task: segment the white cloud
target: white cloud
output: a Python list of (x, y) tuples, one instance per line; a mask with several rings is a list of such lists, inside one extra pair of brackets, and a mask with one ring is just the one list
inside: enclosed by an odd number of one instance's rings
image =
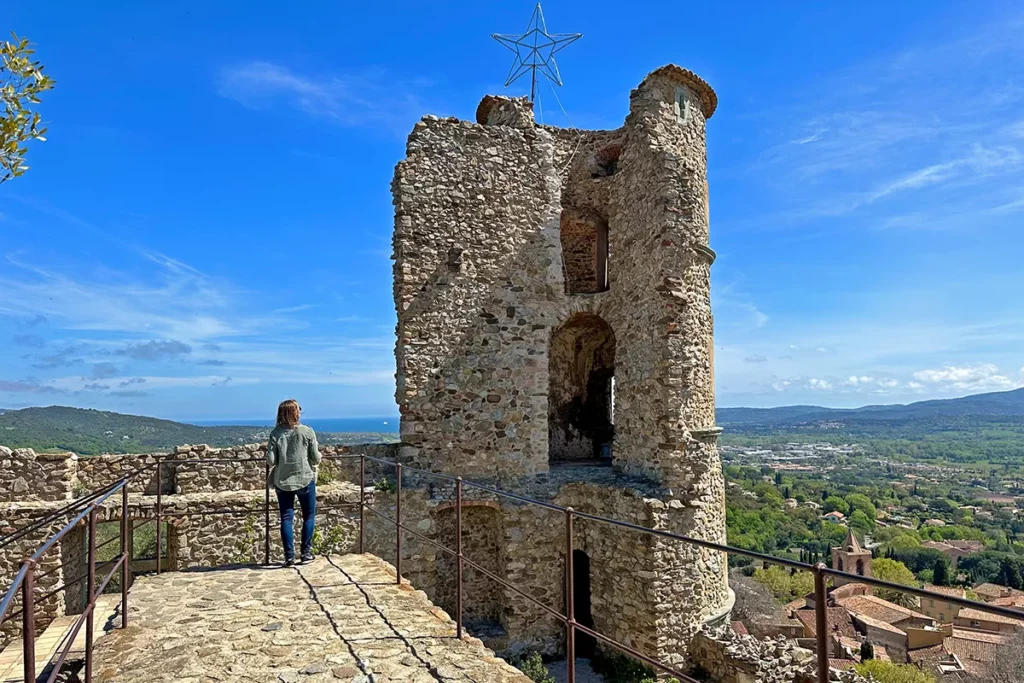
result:
[(913, 373), (913, 377), (920, 382), (929, 385), (938, 385), (961, 390), (971, 391), (1009, 389), (1024, 385), (1022, 381), (1012, 379), (1001, 373), (996, 365), (989, 363), (984, 363), (967, 366), (946, 365), (941, 368), (921, 370)]
[(833, 387), (830, 381), (816, 378), (811, 378), (808, 382), (809, 389), (828, 391), (832, 390)]
[(55, 325), (68, 329), (128, 333), (152, 337), (193, 340), (217, 336), (251, 333), (266, 320), (237, 316), (231, 323), (226, 319), (238, 294), (237, 289), (170, 258), (148, 253), (145, 257), (162, 267), (150, 272), (145, 280), (120, 272), (87, 268), (70, 272), (22, 260), (14, 254), (7, 255), (6, 275), (0, 275), (0, 313), (18, 317), (43, 315)]
[[(921, 200), (929, 219), (914, 221), (914, 227), (942, 227), (946, 216), (962, 211), (983, 212), (977, 192), (964, 192), (935, 201), (935, 194), (952, 187), (980, 186), (994, 195), (1008, 188), (1020, 188), (1024, 166), (1024, 122), (1019, 117), (1024, 104), (1024, 44), (1018, 38), (1024, 22), (1017, 16), (908, 49), (855, 64), (849, 69), (825, 73), (819, 86), (805, 87), (763, 131), (777, 140), (764, 151), (754, 168), (787, 207), (777, 211), (781, 224), (871, 212), (873, 205), (885, 202), (887, 208)], [(984, 82), (984, 94), (968, 102), (962, 99), (960, 82)], [(964, 220), (959, 225), (975, 227), (976, 221)], [(961, 101), (960, 107), (949, 107), (950, 101)], [(758, 212), (758, 221), (764, 224), (764, 212)]]
[(267, 61), (252, 61), (221, 68), (216, 77), (218, 94), (252, 109), (266, 109), (282, 107), (294, 108), (308, 115), (345, 127), (381, 126), (405, 133), (427, 108), (418, 95), (430, 84), (423, 80), (408, 81), (379, 70), (364, 70), (338, 74), (311, 75), (298, 73), (286, 66)]

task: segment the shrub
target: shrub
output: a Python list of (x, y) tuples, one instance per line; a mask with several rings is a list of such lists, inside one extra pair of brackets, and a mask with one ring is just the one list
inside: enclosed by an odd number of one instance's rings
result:
[(331, 525), (326, 527), (326, 532), (320, 527), (315, 528), (311, 546), (312, 552), (316, 555), (326, 556), (342, 552), (347, 547), (347, 541), (344, 527), (340, 525)]
[(936, 683), (936, 679), (931, 675), (913, 665), (903, 664), (903, 665), (876, 659), (872, 659), (855, 666), (856, 671), (860, 674), (866, 676), (870, 675), (877, 683)]
[(554, 678), (550, 676), (547, 667), (545, 666), (539, 653), (532, 652), (522, 658), (518, 663), (518, 667), (529, 679), (535, 683), (555, 683)]

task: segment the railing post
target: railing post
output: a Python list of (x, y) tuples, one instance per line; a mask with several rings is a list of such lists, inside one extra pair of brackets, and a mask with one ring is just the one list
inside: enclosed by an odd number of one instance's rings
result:
[(402, 465), (396, 462), (396, 565), (396, 580), (397, 584), (401, 585), (402, 547), (401, 513), (402, 479)]
[(156, 528), (155, 532), (156, 540), (156, 574), (161, 574), (162, 552), (162, 500), (163, 478), (162, 474), (163, 470), (163, 458), (158, 458), (157, 463), (157, 488), (156, 511)]
[(122, 557), (121, 578), (121, 628), (127, 627), (128, 621), (127, 603), (128, 599), (128, 584), (130, 575), (131, 541), (129, 534), (128, 509), (128, 488), (129, 480), (125, 479), (122, 489), (121, 514), (121, 553)]
[(96, 568), (96, 522), (97, 510), (95, 502), (89, 514), (88, 561), (87, 587), (88, 593), (87, 597), (88, 601), (85, 614), (86, 620), (85, 625), (86, 629), (85, 642), (85, 670), (84, 683), (92, 683), (95, 604), (96, 600), (96, 578), (95, 574)]
[(33, 559), (27, 558), (23, 561), (26, 566), (26, 571), (22, 586), (22, 611), (23, 663), (24, 681), (33, 683), (36, 679), (35, 660), (35, 613), (34, 590), (34, 574), (36, 563)]
[(271, 483), (270, 479), (271, 475), (270, 464), (266, 459), (264, 463), (265, 475), (264, 527), (264, 565), (270, 565), (270, 489)]
[(462, 639), (463, 623), (463, 557), (462, 534), (462, 476), (456, 477), (456, 486), (455, 490), (456, 498), (456, 549), (457, 571), (456, 614), (457, 634), (458, 639)]
[(813, 567), (814, 582), (817, 655), (817, 683), (829, 683), (829, 636), (827, 624), (827, 597), (825, 581), (826, 576), (823, 571), (826, 567), (823, 563), (819, 563)]
[(359, 554), (365, 553), (365, 454), (360, 454), (359, 505), (359, 543), (358, 548)]
[(565, 522), (566, 532), (565, 588), (566, 596), (566, 649), (567, 683), (575, 683), (575, 637), (573, 559), (573, 508), (568, 507), (565, 511), (566, 518)]

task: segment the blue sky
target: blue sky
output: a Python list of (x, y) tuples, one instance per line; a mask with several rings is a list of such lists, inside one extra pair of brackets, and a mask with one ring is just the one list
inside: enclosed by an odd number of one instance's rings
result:
[[(0, 187), (0, 407), (65, 404), (188, 419), (249, 418), (271, 414), (280, 398), (296, 395), (313, 417), (393, 415), (393, 312), (390, 269), (391, 177), (413, 123), (424, 113), (471, 118), (481, 96), (501, 88), (512, 56), (488, 36), (525, 29), (531, 3), (281, 3), (251, 2), (65, 3), (57, 8), (5, 6), (3, 26), (30, 37), (57, 84), (40, 108), (50, 128), (47, 142), (30, 146), (28, 175)], [(709, 126), (712, 246), (720, 255), (713, 272), (718, 405), (818, 404), (848, 406), (961, 395), (1024, 385), (1024, 45), (1024, 10), (1012, 2), (700, 3), (548, 2), (544, 7), (550, 31), (581, 31), (585, 37), (558, 55), (565, 86), (557, 94), (574, 126), (616, 128), (627, 113), (629, 91), (653, 68), (674, 61), (704, 76), (719, 92), (720, 106)], [(549, 86), (542, 86), (540, 104), (546, 124), (568, 124)]]

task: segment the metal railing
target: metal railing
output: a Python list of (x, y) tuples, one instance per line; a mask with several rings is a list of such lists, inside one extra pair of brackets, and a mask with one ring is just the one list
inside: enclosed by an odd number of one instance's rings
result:
[[(455, 558), (456, 566), (455, 620), (457, 638), (463, 638), (463, 589), (464, 567), (470, 568), (536, 606), (564, 625), (568, 683), (575, 683), (576, 636), (579, 632), (684, 682), (697, 683), (694, 678), (653, 657), (577, 621), (574, 602), (573, 539), (574, 519), (580, 519), (765, 562), (812, 573), (814, 578), (817, 669), (818, 682), (825, 683), (829, 680), (829, 637), (827, 621), (827, 578), (831, 576), (932, 599), (1024, 621), (1024, 611), (993, 605), (832, 569), (821, 563), (812, 565), (579, 511), (489, 486), (367, 455), (324, 456), (326, 460), (359, 459), (359, 500), (317, 509), (359, 508), (358, 553), (366, 552), (366, 510), (394, 526), (396, 583), (402, 584), (402, 534), (408, 534)], [(35, 614), (38, 603), (83, 580), (87, 582), (87, 604), (60, 649), (46, 683), (54, 683), (83, 625), (86, 629), (84, 682), (92, 682), (93, 656), (93, 614), (97, 602), (117, 570), (121, 569), (121, 628), (128, 624), (128, 589), (131, 558), (128, 505), (128, 484), (146, 471), (156, 468), (155, 514), (151, 517), (139, 516), (131, 529), (156, 520), (156, 572), (162, 573), (162, 524), (165, 517), (263, 513), (264, 531), (263, 564), (270, 565), (270, 467), (264, 458), (228, 459), (186, 459), (160, 458), (157, 462), (137, 470), (110, 485), (88, 495), (1, 539), (1, 548), (69, 514), (78, 513), (24, 561), (0, 603), (0, 622), (21, 615), (25, 682), (35, 682)], [(463, 521), (464, 491), (467, 487), (564, 515), (565, 532), (564, 589), (564, 612), (546, 604), (464, 555), (463, 549)], [(263, 461), (265, 479), (263, 508), (252, 508), (164, 512), (163, 468), (191, 464), (202, 465), (235, 464)], [(402, 523), (402, 480), (405, 472), (454, 484), (455, 504), (455, 548), (450, 548)], [(35, 581), (57, 570), (60, 566), (37, 576), (35, 572), (40, 558), (83, 521), (88, 523), (87, 573), (40, 596), (35, 595)], [(121, 492), (121, 550), (106, 576), (96, 583), (96, 550), (118, 539), (116, 537), (96, 546), (97, 510), (117, 492)], [(366, 469), (367, 460), (393, 468), (395, 479), (395, 518), (391, 518), (367, 502)], [(20, 591), (23, 609), (10, 615), (6, 614)]]

